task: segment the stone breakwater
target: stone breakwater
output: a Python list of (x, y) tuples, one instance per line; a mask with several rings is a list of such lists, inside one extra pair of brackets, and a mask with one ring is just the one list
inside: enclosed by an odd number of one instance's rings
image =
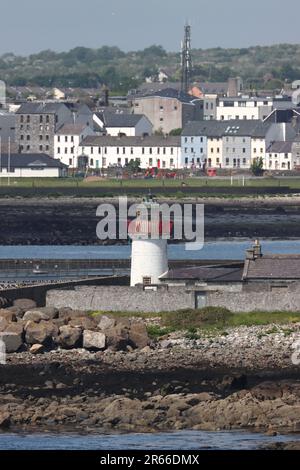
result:
[[(7, 363), (0, 366), (0, 428), (13, 430), (100, 431), (138, 431), (142, 432), (185, 429), (206, 430), (246, 429), (274, 434), (278, 432), (300, 432), (300, 390), (299, 367), (292, 363), (293, 346), (300, 334), (300, 324), (232, 328), (218, 334), (198, 332), (199, 337), (192, 339), (185, 332), (173, 333), (155, 341), (148, 337), (145, 322), (139, 319), (120, 318), (116, 320), (106, 316), (92, 318), (84, 312), (76, 312), (69, 309), (38, 309), (27, 301), (16, 301), (15, 306), (0, 310), (0, 321), (4, 335), (14, 329), (14, 334), (23, 338), (18, 351), (7, 354)], [(147, 320), (158, 324), (159, 318)]]

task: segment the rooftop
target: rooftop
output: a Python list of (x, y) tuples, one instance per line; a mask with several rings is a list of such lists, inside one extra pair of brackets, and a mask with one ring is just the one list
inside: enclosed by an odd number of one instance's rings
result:
[(56, 114), (61, 107), (66, 105), (63, 103), (54, 103), (34, 102), (27, 102), (23, 104), (22, 104), (18, 110), (16, 114)]
[(11, 154), (10, 159), (10, 163), (9, 161), (8, 154), (2, 154), (1, 159), (1, 167), (6, 169), (11, 168), (28, 168), (35, 167), (58, 168), (66, 168), (68, 167), (59, 161), (45, 154)]
[(289, 141), (283, 142), (278, 141), (271, 144), (271, 145), (267, 150), (268, 153), (290, 153), (292, 149), (293, 142)]
[(87, 126), (86, 124), (66, 124), (62, 126), (57, 132), (58, 135), (77, 135), (81, 133)]
[(228, 136), (226, 135), (239, 136), (264, 137), (272, 123), (265, 123), (259, 120), (238, 120), (222, 121), (208, 120), (206, 121), (190, 121), (183, 130), (182, 135), (185, 136), (196, 136), (219, 137)]
[(191, 267), (176, 269), (171, 270), (160, 278), (162, 281), (167, 280), (194, 280), (212, 282), (242, 282), (242, 277), (243, 269), (239, 266), (221, 266), (203, 266)]
[(273, 279), (280, 280), (294, 280), (300, 279), (300, 254), (274, 254), (276, 255), (267, 254), (253, 259), (246, 259), (243, 274), (243, 280), (258, 280), (256, 279), (267, 280)]
[(103, 123), (104, 122), (105, 127), (111, 127), (122, 128), (135, 127), (138, 123), (142, 119), (146, 117), (142, 114), (133, 114), (118, 112), (119, 113), (107, 112), (104, 111), (103, 113), (95, 113)]
[(181, 147), (181, 136), (170, 136), (166, 137), (162, 136), (129, 137), (125, 136), (124, 137), (104, 136), (88, 136), (82, 141), (81, 146), (95, 146), (99, 147), (103, 146), (108, 147), (121, 147), (121, 146), (125, 147), (129, 146), (136, 147)]

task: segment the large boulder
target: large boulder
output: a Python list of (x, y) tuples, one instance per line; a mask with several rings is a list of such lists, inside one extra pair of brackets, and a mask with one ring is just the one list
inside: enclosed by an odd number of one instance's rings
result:
[(95, 319), (91, 317), (79, 317), (72, 319), (68, 322), (69, 326), (75, 327), (76, 328), (80, 328), (83, 330), (92, 330), (96, 329), (97, 325), (97, 323)]
[(8, 324), (6, 328), (5, 332), (15, 333), (21, 336), (23, 340), (24, 329), (25, 323), (21, 321), (17, 322), (13, 322)]
[(7, 308), (4, 310), (12, 313), (16, 316), (17, 320), (22, 318), (24, 314), (24, 311), (20, 308), (16, 306), (12, 306)]
[(132, 322), (130, 327), (129, 334), (129, 342), (132, 347), (136, 348), (141, 349), (145, 347), (150, 344), (150, 339), (147, 332), (146, 326), (143, 322), (139, 322), (135, 321), (136, 322)]
[(126, 350), (127, 347), (129, 343), (129, 333), (128, 328), (124, 327), (123, 324), (119, 323), (117, 325), (112, 328), (105, 330), (105, 332), (107, 339), (107, 346), (112, 350), (117, 351), (122, 350)]
[(17, 321), (17, 319), (15, 313), (5, 309), (0, 309), (0, 317), (5, 319), (8, 322), (13, 322)]
[(96, 320), (98, 320), (98, 323), (97, 328), (102, 331), (105, 330), (112, 328), (116, 325), (116, 321), (115, 318), (103, 315), (103, 316), (100, 317), (100, 321), (99, 322), (99, 318), (96, 317)]
[(75, 328), (68, 325), (65, 325), (59, 328), (59, 335), (56, 339), (57, 344), (59, 344), (62, 348), (69, 349), (80, 347), (81, 347), (82, 343), (82, 330), (79, 328)]
[(1, 332), (5, 331), (9, 323), (7, 321), (4, 317), (0, 317), (0, 332)]
[(36, 310), (29, 310), (24, 314), (23, 319), (25, 321), (32, 321), (38, 323), (43, 320), (45, 321), (49, 321), (50, 319), (49, 315), (43, 312)]
[(5, 332), (0, 334), (0, 340), (2, 340), (3, 341), (5, 345), (6, 353), (13, 353), (18, 351), (22, 345), (23, 344), (22, 335), (21, 335), (17, 333), (9, 332)]
[(104, 350), (106, 346), (106, 336), (102, 333), (93, 331), (85, 330), (83, 334), (83, 346), (85, 349), (96, 350)]
[(23, 319), (26, 320), (31, 320), (37, 322), (41, 321), (42, 320), (52, 320), (58, 318), (58, 310), (53, 307), (45, 307), (41, 308), (37, 308), (29, 310), (25, 313)]
[(29, 310), (33, 309), (37, 307), (37, 305), (35, 301), (31, 299), (18, 299), (13, 302), (13, 306), (17, 306), (18, 307), (25, 312)]
[(59, 318), (64, 320), (67, 322), (73, 319), (80, 317), (80, 318), (89, 316), (88, 315), (88, 313), (84, 311), (76, 310), (74, 310), (68, 307), (67, 307), (59, 309), (58, 319)]
[(46, 321), (42, 320), (39, 324), (32, 321), (28, 321), (25, 326), (26, 336), (25, 334), (26, 343), (30, 345), (37, 344), (42, 344), (45, 346), (50, 346), (52, 343), (54, 337), (57, 337), (58, 333), (58, 327), (51, 321)]

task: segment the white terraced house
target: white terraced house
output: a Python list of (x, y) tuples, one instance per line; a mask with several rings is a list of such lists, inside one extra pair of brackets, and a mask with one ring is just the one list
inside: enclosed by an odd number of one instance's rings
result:
[(88, 167), (96, 169), (105, 168), (112, 166), (124, 167), (132, 160), (140, 159), (140, 167), (144, 169), (153, 168), (177, 169), (183, 168), (183, 164), (181, 154), (181, 138), (176, 136), (160, 137), (162, 136), (128, 137), (94, 136), (89, 136), (84, 139), (80, 145), (80, 155), (88, 158)]

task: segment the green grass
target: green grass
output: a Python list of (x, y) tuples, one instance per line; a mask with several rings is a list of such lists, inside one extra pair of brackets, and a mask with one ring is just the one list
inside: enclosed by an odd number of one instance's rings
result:
[[(168, 187), (172, 188), (176, 187), (181, 188), (183, 181), (187, 186), (198, 187), (222, 187), (227, 188), (231, 187), (231, 183), (230, 178), (219, 179), (206, 177), (199, 178), (171, 179), (167, 179), (163, 180), (159, 179), (126, 179), (106, 178), (99, 181), (86, 182), (81, 178), (76, 178), (71, 177), (67, 178), (10, 178), (10, 186), (14, 187), (41, 188), (57, 188), (61, 187), (74, 188), (86, 187), (97, 188), (127, 188), (154, 187), (152, 188)], [(271, 188), (277, 188), (281, 186), (287, 186), (296, 189), (300, 189), (300, 176), (293, 178), (255, 178), (246, 180), (246, 187)], [(235, 177), (233, 183), (233, 187), (241, 187), (243, 181)], [(7, 178), (0, 178), (0, 184), (7, 187)]]
[[(149, 325), (148, 330), (150, 336), (155, 337), (160, 337), (175, 331), (187, 331), (187, 336), (191, 339), (197, 339), (197, 330), (216, 331), (225, 333), (224, 328), (244, 326), (258, 326), (271, 325), (269, 334), (277, 333), (277, 328), (273, 325), (286, 325), (300, 322), (300, 312), (282, 312), (276, 311), (272, 312), (256, 311), (248, 313), (234, 313), (224, 308), (212, 307), (208, 307), (198, 310), (189, 309), (170, 312), (153, 313), (135, 312), (89, 312), (94, 317), (105, 315), (112, 316), (116, 318), (121, 317), (155, 318), (160, 317), (161, 324), (159, 326), (155, 325)], [(292, 329), (286, 329), (286, 335), (291, 333)]]

